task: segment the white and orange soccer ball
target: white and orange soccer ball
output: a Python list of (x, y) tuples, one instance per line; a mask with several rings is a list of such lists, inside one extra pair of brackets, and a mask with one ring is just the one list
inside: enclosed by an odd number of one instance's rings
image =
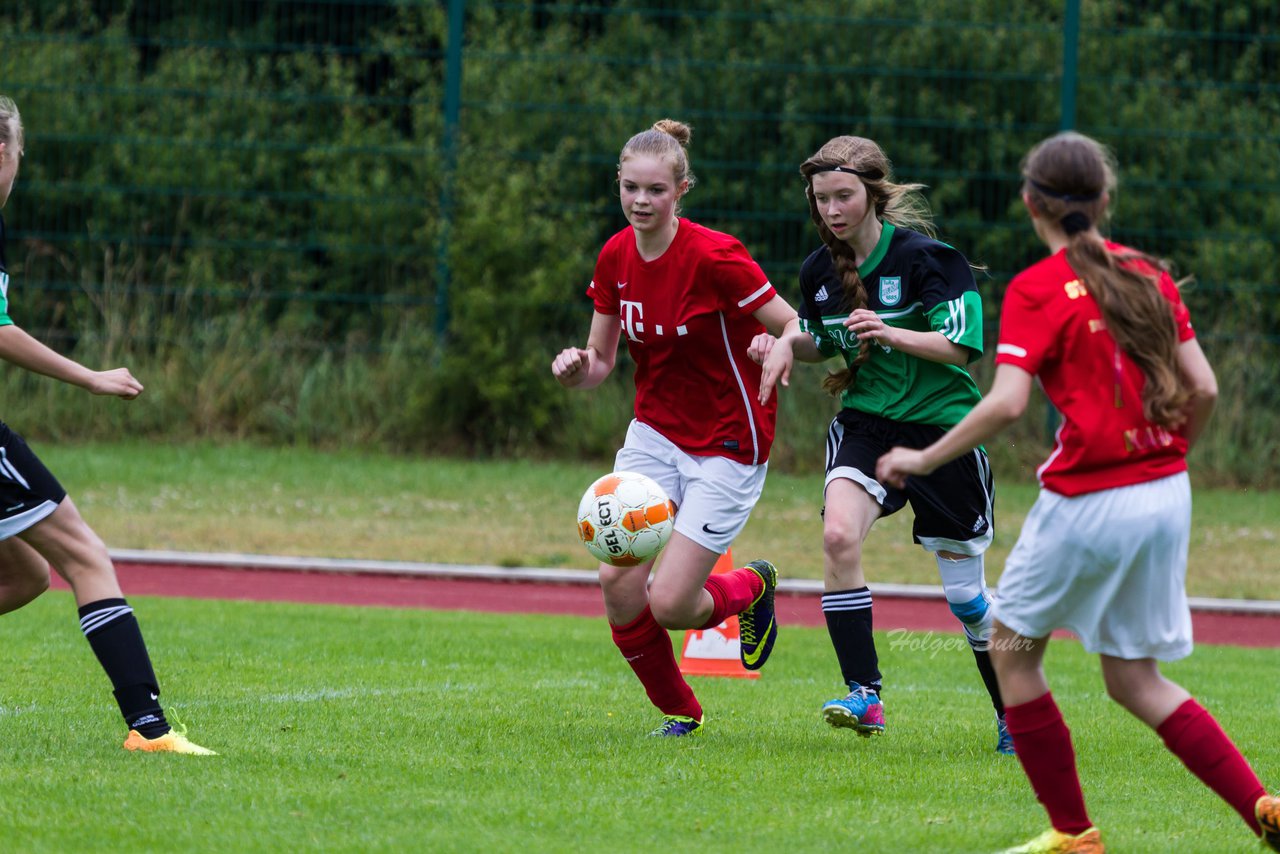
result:
[(635, 566), (655, 557), (669, 539), (674, 526), (674, 506), (662, 488), (649, 477), (635, 472), (617, 471), (599, 478), (584, 493), (578, 509), (578, 533), (586, 547), (598, 560), (617, 566)]

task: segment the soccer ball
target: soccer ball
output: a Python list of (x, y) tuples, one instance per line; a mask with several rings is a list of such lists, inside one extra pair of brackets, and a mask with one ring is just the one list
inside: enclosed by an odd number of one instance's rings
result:
[(669, 539), (674, 525), (674, 506), (662, 488), (649, 477), (635, 472), (617, 471), (599, 478), (585, 491), (578, 509), (578, 533), (586, 547), (598, 560), (620, 567), (635, 566), (655, 557)]

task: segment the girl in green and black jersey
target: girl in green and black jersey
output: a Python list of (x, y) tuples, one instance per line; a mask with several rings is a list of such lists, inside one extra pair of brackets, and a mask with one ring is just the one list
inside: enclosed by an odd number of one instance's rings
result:
[(992, 625), (982, 557), (993, 539), (993, 483), (987, 457), (981, 448), (928, 476), (909, 480), (902, 490), (875, 481), (877, 458), (893, 446), (925, 447), (959, 421), (981, 398), (965, 366), (982, 355), (982, 309), (971, 268), (961, 252), (932, 238), (929, 213), (916, 184), (894, 183), (888, 158), (874, 141), (844, 135), (831, 140), (802, 164), (811, 216), (824, 243), (802, 265), (799, 316), (778, 339), (762, 334), (752, 343), (752, 356), (764, 364), (760, 394), (766, 400), (779, 380), (786, 386), (794, 360), (818, 362), (840, 355), (845, 369), (827, 377), (824, 386), (841, 399), (842, 409), (829, 427), (824, 500), (824, 613), (848, 695), (826, 702), (821, 713), (830, 724), (867, 736), (884, 733), (883, 685), (872, 633), (872, 598), (863, 572), (862, 545), (875, 521), (910, 504), (914, 514), (913, 539), (935, 555), (948, 604), (964, 628), (996, 712), (999, 752), (1013, 752), (987, 648)]

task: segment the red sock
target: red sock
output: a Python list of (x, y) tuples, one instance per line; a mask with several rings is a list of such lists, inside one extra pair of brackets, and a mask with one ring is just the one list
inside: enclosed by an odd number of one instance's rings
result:
[(1014, 743), (1016, 753), (1038, 798), (1048, 813), (1053, 827), (1060, 832), (1076, 835), (1090, 828), (1092, 824), (1087, 814), (1076, 768), (1074, 751), (1069, 730), (1049, 692), (1027, 703), (1006, 707), (1006, 722)]
[(1156, 728), (1166, 747), (1184, 763), (1188, 769), (1239, 813), (1256, 835), (1261, 832), (1255, 816), (1256, 801), (1268, 793), (1247, 761), (1210, 713), (1194, 699), (1188, 699)]
[(613, 640), (641, 682), (652, 703), (665, 715), (678, 715), (701, 719), (703, 710), (679, 669), (668, 632), (659, 625), (647, 605), (643, 612), (634, 621), (622, 626), (611, 625)]
[(706, 623), (699, 628), (704, 629), (715, 627), (729, 617), (738, 614), (749, 606), (762, 591), (764, 582), (760, 575), (750, 569), (741, 568), (728, 572), (710, 576), (704, 588), (711, 594), (714, 604), (712, 614)]

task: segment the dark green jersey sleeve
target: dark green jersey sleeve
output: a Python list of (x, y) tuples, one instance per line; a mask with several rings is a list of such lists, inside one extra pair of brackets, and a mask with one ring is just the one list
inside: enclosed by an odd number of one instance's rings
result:
[(970, 362), (980, 358), (983, 352), (983, 324), (982, 303), (970, 265), (960, 252), (945, 244), (935, 243), (930, 247), (930, 251), (921, 253), (916, 264), (922, 285), (921, 298), (925, 314), (931, 329), (941, 333), (949, 340), (968, 349)]

